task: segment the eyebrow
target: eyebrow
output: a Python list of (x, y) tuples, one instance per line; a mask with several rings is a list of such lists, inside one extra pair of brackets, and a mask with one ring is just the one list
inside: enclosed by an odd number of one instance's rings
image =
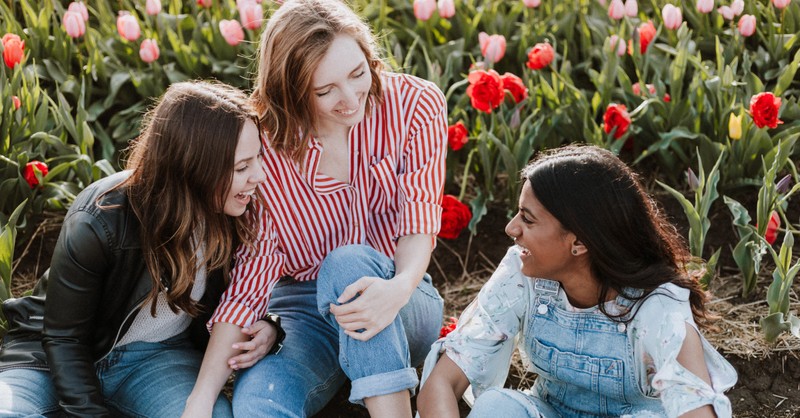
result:
[(527, 216), (534, 219), (535, 221), (536, 217), (530, 210), (521, 206), (519, 206), (518, 209), (520, 212), (524, 212)]
[[(360, 64), (349, 73), (349, 75), (351, 75), (356, 72), (364, 68), (365, 63), (361, 62), (363, 63)], [(320, 90), (326, 88), (335, 84), (336, 83), (329, 83), (321, 86), (315, 87), (314, 86), (314, 90)]]

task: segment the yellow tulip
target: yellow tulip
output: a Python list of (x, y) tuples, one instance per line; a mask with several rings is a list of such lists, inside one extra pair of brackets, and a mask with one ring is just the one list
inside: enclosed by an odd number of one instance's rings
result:
[(729, 132), (729, 137), (734, 140), (740, 139), (742, 135), (742, 121), (743, 115), (738, 116), (734, 113), (731, 113), (728, 126)]

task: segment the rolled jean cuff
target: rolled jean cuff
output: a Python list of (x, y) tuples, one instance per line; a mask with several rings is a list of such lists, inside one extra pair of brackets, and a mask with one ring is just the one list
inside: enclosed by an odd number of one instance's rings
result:
[(385, 395), (402, 391), (408, 389), (413, 397), (418, 381), (417, 372), (415, 368), (405, 368), (402, 369), (359, 378), (351, 382), (351, 391), (349, 401), (352, 403), (364, 406), (363, 398)]

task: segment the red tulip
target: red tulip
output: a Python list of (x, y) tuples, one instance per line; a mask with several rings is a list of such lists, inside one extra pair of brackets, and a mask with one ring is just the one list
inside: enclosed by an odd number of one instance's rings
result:
[(771, 214), (766, 230), (764, 238), (769, 244), (773, 244), (777, 239), (781, 223), (779, 214), (775, 210)]
[(501, 78), (497, 72), (491, 69), (487, 71), (483, 70), (479, 70), (471, 72), (468, 77), (469, 85), (466, 92), (471, 101), (472, 106), (476, 109), (483, 112), (490, 113), (502, 103), (505, 95)]
[(533, 48), (528, 53), (528, 60), (526, 64), (528, 68), (535, 70), (540, 70), (551, 64), (555, 54), (553, 47), (546, 42), (535, 44)]
[(39, 173), (41, 177), (46, 176), (48, 172), (48, 168), (46, 164), (36, 160), (34, 160), (27, 163), (23, 170), (23, 176), (25, 180), (29, 185), (31, 189), (32, 189), (39, 185), (39, 179), (36, 174)]
[(528, 90), (521, 78), (511, 73), (506, 73), (501, 76), (501, 79), (504, 90), (509, 91), (514, 99), (515, 103), (520, 103), (528, 97)]
[(628, 131), (631, 121), (630, 115), (628, 114), (626, 106), (621, 104), (609, 104), (603, 117), (604, 125), (604, 133), (609, 134), (616, 128), (614, 135), (615, 139), (619, 139)]
[(445, 337), (454, 330), (456, 329), (457, 325), (457, 318), (453, 317), (448, 318), (448, 322), (444, 323), (440, 330), (440, 333), (439, 338), (443, 338)]
[(441, 229), (437, 236), (447, 239), (456, 239), (464, 228), (468, 225), (472, 217), (471, 210), (454, 196), (450, 195), (443, 195), (442, 206), (443, 210), (441, 218)]
[(13, 97), (12, 95), (12, 102), (15, 110), (19, 109), (21, 106), (21, 101), (18, 96), (14, 95)]
[(767, 127), (775, 129), (778, 125), (784, 123), (778, 117), (781, 104), (781, 97), (775, 97), (771, 92), (762, 92), (752, 97), (750, 101), (750, 113), (756, 126), (760, 128)]
[(448, 144), (451, 150), (456, 151), (460, 150), (469, 140), (468, 136), (468, 132), (464, 124), (460, 121), (455, 124), (448, 126)]
[(212, 6), (213, 4), (213, 0), (197, 0), (197, 5), (202, 8), (208, 8)]
[[(640, 53), (643, 54), (646, 52), (649, 45), (655, 37), (656, 33), (656, 29), (651, 20), (638, 25), (640, 26), (637, 29), (639, 35), (640, 49)], [(633, 53), (633, 42), (629, 41), (628, 49), (628, 53), (632, 55)]]
[(5, 63), (9, 68), (13, 68), (23, 60), (24, 56), (24, 46), (25, 44), (18, 35), (11, 33), (7, 33), (2, 37), (3, 53), (3, 58)]

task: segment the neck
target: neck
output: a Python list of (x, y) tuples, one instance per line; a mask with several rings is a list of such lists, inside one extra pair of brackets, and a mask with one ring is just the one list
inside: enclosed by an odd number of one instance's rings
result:
[[(571, 305), (577, 308), (589, 308), (598, 304), (601, 291), (601, 285), (599, 280), (590, 273), (586, 272), (582, 274), (576, 274), (572, 279), (560, 281), (563, 288)], [(613, 300), (617, 296), (617, 292), (612, 289), (609, 289), (606, 296), (605, 301)]]

